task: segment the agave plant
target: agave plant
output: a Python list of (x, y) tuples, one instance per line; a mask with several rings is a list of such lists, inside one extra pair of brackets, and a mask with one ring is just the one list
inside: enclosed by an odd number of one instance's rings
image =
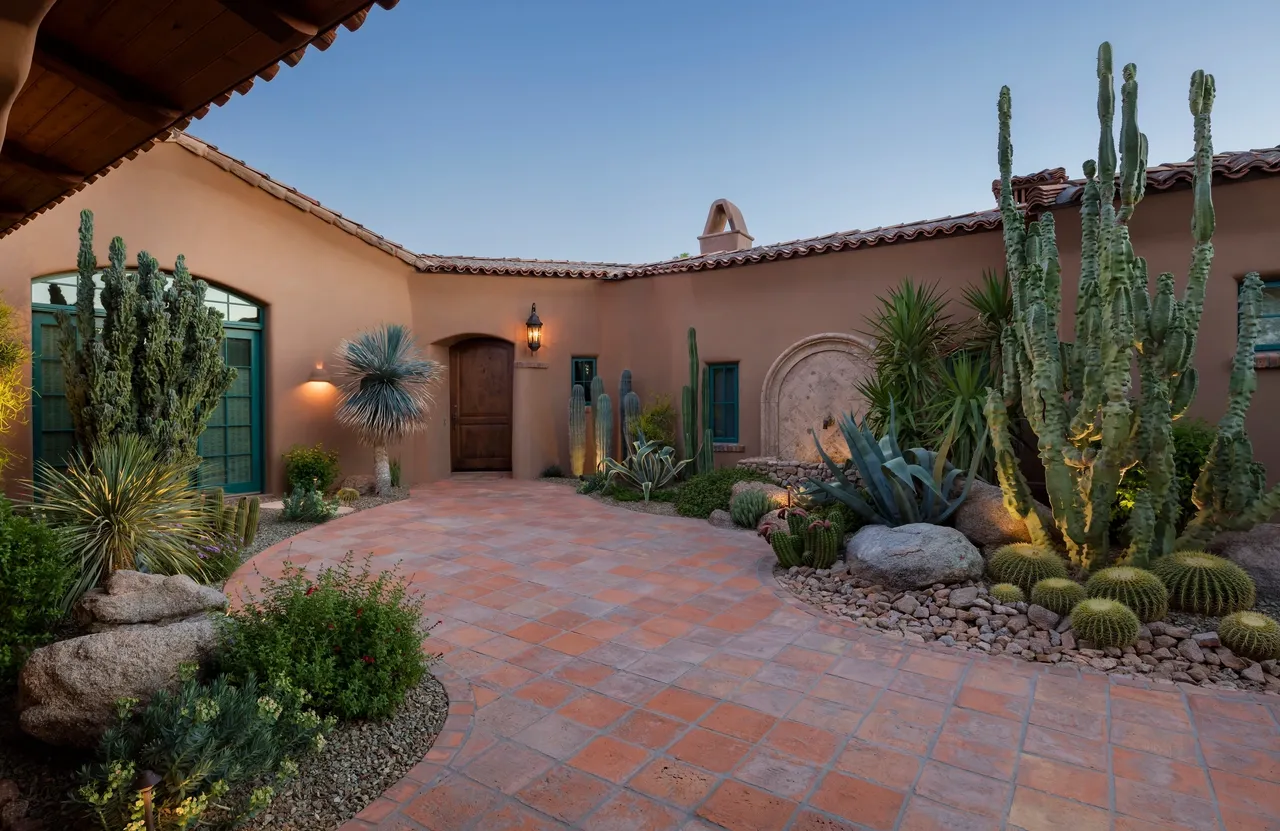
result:
[(915, 523), (941, 524), (963, 503), (976, 476), (976, 466), (985, 453), (987, 437), (984, 433), (970, 463), (965, 484), (958, 495), (953, 496), (959, 477), (965, 472), (950, 463), (947, 458), (954, 436), (954, 427), (948, 432), (938, 452), (917, 447), (904, 451), (899, 447), (895, 409), (891, 402), (887, 434), (877, 440), (867, 418), (856, 424), (851, 414), (841, 414), (839, 424), (867, 495), (863, 498), (855, 484), (846, 476), (843, 466), (834, 462), (823, 449), (817, 435), (811, 430), (820, 455), (836, 480), (832, 483), (811, 478), (802, 495), (808, 498), (833, 498), (845, 504), (870, 523), (893, 526)]
[(146, 440), (134, 434), (122, 434), (99, 444), (88, 458), (77, 450), (65, 472), (40, 461), (37, 479), (32, 484), (35, 503), (32, 509), (49, 524), (62, 530), (71, 557), (80, 563), (79, 577), (68, 596), (67, 605), (118, 569), (139, 569), (162, 574), (186, 574), (201, 580), (205, 575), (199, 552), (211, 529), (202, 496), (190, 486), (197, 460), (166, 460)]
[(388, 445), (424, 428), (434, 402), (431, 392), (443, 373), (440, 363), (420, 357), (413, 338), (406, 327), (399, 325), (386, 325), (340, 343), (337, 352), (340, 401), (335, 416), (340, 423), (355, 430), (361, 442), (373, 448), (375, 460), (375, 485), (378, 495), (386, 495), (392, 487), (392, 473), (388, 453)]
[(627, 486), (642, 492), (646, 502), (654, 490), (661, 489), (674, 481), (682, 470), (691, 460), (675, 461), (675, 449), (654, 440), (645, 440), (642, 433), (639, 440), (632, 443), (632, 452), (623, 463), (612, 459), (605, 459), (604, 464), (607, 480), (610, 484), (617, 479)]

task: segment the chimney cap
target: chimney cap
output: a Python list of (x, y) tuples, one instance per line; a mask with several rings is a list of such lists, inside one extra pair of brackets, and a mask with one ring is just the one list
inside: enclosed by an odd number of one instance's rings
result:
[(749, 234), (742, 212), (736, 205), (727, 199), (722, 198), (713, 202), (709, 211), (703, 234), (699, 236), (700, 250), (702, 254), (741, 250), (752, 247), (755, 238)]

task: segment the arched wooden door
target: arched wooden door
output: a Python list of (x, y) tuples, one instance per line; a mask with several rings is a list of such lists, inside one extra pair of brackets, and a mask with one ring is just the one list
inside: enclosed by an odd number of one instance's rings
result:
[(512, 413), (514, 346), (508, 342), (492, 338), (477, 338), (460, 342), (452, 347), (450, 352), (451, 422), (451, 454), (453, 471), (510, 471), (512, 461)]

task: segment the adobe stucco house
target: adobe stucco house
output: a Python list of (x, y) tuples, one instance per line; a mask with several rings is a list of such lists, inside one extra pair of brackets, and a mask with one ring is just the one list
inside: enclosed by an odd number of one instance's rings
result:
[[(805, 431), (858, 404), (852, 385), (867, 370), (859, 331), (874, 299), (907, 275), (938, 284), (952, 296), (1004, 261), (996, 208), (958, 217), (755, 247), (740, 214), (729, 202), (712, 205), (698, 256), (644, 265), (442, 257), (412, 253), (188, 135), (178, 133), (0, 240), (0, 290), (35, 326), (37, 403), (30, 426), (8, 439), (23, 458), (53, 454), (66, 446), (64, 410), (59, 409), (56, 341), (49, 336), (50, 304), (73, 299), (49, 293), (74, 270), (79, 211), (94, 210), (100, 259), (113, 235), (125, 237), (131, 258), (144, 248), (167, 267), (183, 252), (192, 271), (212, 284), (228, 318), (229, 354), (242, 375), (201, 449), (230, 490), (280, 490), (280, 454), (293, 445), (321, 442), (340, 451), (345, 472), (365, 472), (372, 456), (333, 421), (335, 389), (319, 378), (340, 339), (386, 321), (408, 324), (429, 354), (450, 367), (430, 430), (396, 451), (409, 484), (438, 479), (460, 469), (509, 469), (518, 478), (535, 477), (549, 463), (568, 464), (566, 409), (574, 373), (598, 372), (615, 398), (620, 371), (630, 369), (642, 398), (665, 393), (677, 401), (688, 374), (686, 329), (697, 327), (701, 359), (716, 368), (722, 408), (717, 463), (758, 455), (802, 456), (811, 453)], [(1280, 275), (1280, 149), (1220, 155), (1215, 165), (1216, 254), (1197, 354), (1202, 383), (1193, 414), (1214, 420), (1221, 414), (1236, 336), (1236, 283), (1248, 270)], [(1153, 273), (1172, 270), (1183, 281), (1190, 253), (1189, 166), (1154, 167), (1132, 232)], [(1078, 270), (1079, 228), (1074, 209), (1080, 190), (1060, 169), (1017, 180), (1021, 200), (1039, 209), (1069, 209), (1058, 223), (1065, 275)], [(1258, 455), (1275, 476), (1280, 472), (1280, 444), (1267, 428), (1280, 403), (1280, 373), (1261, 372), (1250, 420)], [(530, 352), (524, 323), (534, 303), (544, 324), (541, 350)], [(1264, 320), (1264, 340), (1280, 348), (1280, 323)], [(1280, 311), (1280, 291), (1265, 311)], [(1260, 350), (1259, 366), (1270, 365), (1271, 354)]]

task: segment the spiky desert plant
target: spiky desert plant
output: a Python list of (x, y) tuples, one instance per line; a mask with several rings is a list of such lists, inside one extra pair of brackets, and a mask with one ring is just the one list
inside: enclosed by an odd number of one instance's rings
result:
[(1254, 611), (1240, 611), (1223, 617), (1219, 623), (1218, 634), (1223, 645), (1239, 656), (1258, 661), (1276, 658), (1280, 653), (1280, 623), (1267, 615)]
[(1141, 624), (1136, 614), (1121, 602), (1105, 598), (1089, 598), (1077, 604), (1071, 611), (1072, 628), (1079, 639), (1086, 640), (1098, 647), (1114, 647), (1121, 648), (1132, 645), (1137, 639)]
[[(689, 383), (682, 388), (681, 414), (685, 457), (694, 461), (694, 473), (707, 473), (714, 469), (714, 444), (712, 428), (712, 415), (710, 367), (703, 367), (701, 373), (701, 385), (699, 385), (699, 371), (700, 365), (695, 327), (690, 327), (688, 331)], [(699, 410), (701, 410), (701, 430), (699, 426)]]
[(834, 522), (829, 519), (813, 519), (806, 529), (804, 537), (806, 549), (806, 556), (812, 566), (817, 569), (829, 569), (836, 562), (843, 537), (843, 531), (838, 519)]
[(657, 441), (636, 441), (623, 463), (606, 457), (601, 473), (596, 474), (604, 477), (603, 485), (617, 482), (642, 493), (645, 501), (649, 501), (653, 492), (666, 487), (674, 482), (689, 460), (676, 460), (673, 447), (661, 446)]
[(1164, 583), (1152, 572), (1129, 566), (1116, 566), (1097, 571), (1087, 581), (1085, 588), (1089, 597), (1098, 597), (1116, 600), (1133, 610), (1141, 622), (1162, 620), (1168, 612), (1168, 591)]
[(439, 362), (421, 357), (409, 329), (399, 324), (387, 324), (340, 343), (336, 353), (339, 397), (336, 415), (338, 422), (355, 430), (361, 442), (372, 447), (374, 452), (375, 490), (382, 497), (390, 492), (392, 485), (388, 446), (425, 428), (433, 405), (433, 389), (443, 376), (443, 370)]
[(1010, 424), (1007, 410), (1019, 405), (1036, 437), (1053, 515), (1072, 562), (1086, 571), (1112, 564), (1109, 515), (1123, 472), (1139, 462), (1147, 475), (1124, 531), (1130, 545), (1121, 558), (1141, 568), (1171, 551), (1204, 546), (1218, 530), (1245, 528), (1280, 509), (1280, 490), (1267, 491), (1251, 467), (1251, 448), (1244, 430), (1244, 415), (1256, 385), (1253, 366), (1261, 281), (1251, 274), (1241, 287), (1240, 320), (1226, 413), (1219, 425), (1213, 452), (1196, 485), (1197, 516), (1177, 538), (1179, 496), (1175, 481), (1172, 423), (1186, 413), (1197, 391), (1195, 349), (1213, 252), (1214, 212), (1211, 196), (1213, 152), (1210, 125), (1215, 79), (1199, 70), (1191, 75), (1189, 104), (1194, 126), (1191, 263), (1183, 297), (1178, 300), (1171, 272), (1149, 281), (1146, 261), (1134, 253), (1129, 223), (1146, 187), (1147, 139), (1137, 128), (1137, 69), (1132, 63), (1123, 68), (1118, 168), (1114, 128), (1115, 96), (1111, 46), (1103, 42), (1097, 56), (1099, 158), (1085, 162), (1081, 206), (1081, 268), (1074, 307), (1074, 342), (1058, 342), (1062, 281), (1053, 211), (1043, 211), (1033, 223), (1013, 192), (1010, 92), (1003, 87), (999, 100), (1000, 201), (1007, 267), (1013, 287), (1014, 317), (1003, 336), (1005, 371), (1003, 393), (991, 391), (986, 410), (1006, 502), (1026, 522), (1033, 542), (1048, 544), (1050, 535), (1037, 515), (1008, 439)]
[(586, 419), (586, 399), (582, 384), (576, 384), (572, 386), (569, 408), (569, 432), (570, 466), (571, 472), (574, 477), (582, 477), (585, 471), (585, 464), (587, 440)]
[(1156, 560), (1152, 570), (1169, 590), (1169, 602), (1173, 608), (1189, 612), (1218, 616), (1251, 608), (1256, 600), (1256, 588), (1254, 582), (1244, 570), (1230, 560), (1202, 551), (1178, 551)]
[(798, 536), (802, 536), (810, 521), (809, 513), (802, 508), (794, 507), (782, 509), (779, 513), (779, 517), (787, 522), (790, 533)]
[(1087, 598), (1086, 589), (1075, 581), (1065, 577), (1049, 577), (1036, 582), (1031, 591), (1031, 603), (1044, 607), (1060, 615), (1066, 615), (1080, 602)]
[(68, 596), (68, 605), (86, 591), (102, 582), (115, 570), (139, 568), (162, 574), (185, 574), (200, 579), (205, 573), (197, 552), (212, 529), (201, 496), (190, 484), (197, 462), (164, 458), (140, 436), (126, 433), (100, 443), (91, 456), (75, 451), (65, 472), (40, 460), (37, 478), (32, 484), (35, 514), (52, 526), (63, 529), (65, 544), (70, 556), (79, 563), (79, 577)]
[(1010, 605), (1017, 602), (1021, 602), (1025, 600), (1025, 595), (1021, 588), (1011, 583), (997, 583), (989, 588), (989, 595), (998, 602), (1005, 605)]
[[(18, 315), (12, 306), (0, 299), (0, 435), (7, 435), (14, 426), (25, 422), (31, 387), (24, 379), (24, 372), (31, 362), (31, 351), (27, 345), (25, 333), (17, 324)], [(13, 458), (13, 452), (6, 447), (0, 447), (0, 474)]]
[[(621, 422), (623, 433), (623, 440), (628, 450), (636, 441), (641, 440), (640, 433), (640, 426), (642, 415), (642, 405), (638, 394), (633, 391), (627, 391), (621, 402), (622, 411)], [(658, 439), (655, 435), (653, 438)]]
[(780, 565), (787, 568), (803, 565), (804, 547), (804, 540), (803, 536), (792, 534), (783, 529), (779, 528), (763, 534), (771, 545)]
[(735, 524), (747, 528), (755, 528), (761, 518), (772, 509), (772, 503), (768, 496), (761, 490), (746, 490), (733, 497), (730, 504), (730, 514)]
[(996, 581), (1012, 583), (1029, 592), (1036, 583), (1050, 577), (1067, 577), (1067, 569), (1064, 561), (1052, 547), (1023, 543), (1017, 543), (1003, 546), (993, 552), (988, 562), (988, 571)]
[(613, 415), (610, 397), (602, 392), (594, 401), (593, 414), (594, 422), (595, 454), (598, 468), (603, 469), (605, 461), (612, 458)]
[(352, 505), (359, 500), (360, 494), (358, 490), (349, 487), (339, 489), (335, 495), (340, 504), (347, 506)]
[[(160, 456), (184, 461), (197, 460), (197, 441), (220, 399), (236, 378), (236, 369), (227, 366), (222, 356), (224, 333), (220, 313), (204, 304), (207, 285), (191, 276), (181, 255), (177, 257), (171, 280), (162, 273), (156, 260), (144, 251), (138, 252), (136, 273), (126, 269), (126, 247), (120, 236), (110, 242), (108, 267), (101, 272), (102, 290), (96, 290), (97, 258), (93, 248), (93, 213), (81, 211), (76, 307), (74, 316), (57, 312), (66, 396), (79, 449), (86, 455), (104, 441), (123, 433), (134, 433), (147, 440)], [(95, 295), (102, 302), (103, 316), (101, 328), (96, 325)]]

